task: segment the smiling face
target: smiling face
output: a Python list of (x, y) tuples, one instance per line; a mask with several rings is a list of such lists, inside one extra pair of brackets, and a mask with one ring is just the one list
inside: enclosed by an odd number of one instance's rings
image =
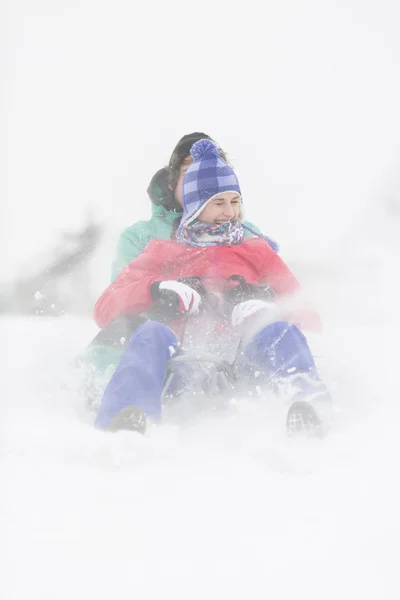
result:
[(219, 194), (209, 201), (197, 218), (201, 222), (217, 224), (222, 224), (228, 222), (237, 220), (240, 214), (241, 202), (239, 194), (235, 192), (225, 192)]

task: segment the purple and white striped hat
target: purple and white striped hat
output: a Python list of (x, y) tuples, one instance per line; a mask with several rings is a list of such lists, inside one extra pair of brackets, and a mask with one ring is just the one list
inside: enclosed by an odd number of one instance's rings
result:
[(241, 197), (241, 192), (238, 180), (233, 170), (220, 156), (218, 147), (212, 140), (206, 139), (201, 139), (192, 145), (190, 153), (194, 161), (187, 170), (183, 179), (183, 189), (182, 193), (183, 207), (183, 214), (179, 229), (186, 226), (195, 219), (196, 219), (207, 203), (217, 195), (224, 192), (235, 192)]

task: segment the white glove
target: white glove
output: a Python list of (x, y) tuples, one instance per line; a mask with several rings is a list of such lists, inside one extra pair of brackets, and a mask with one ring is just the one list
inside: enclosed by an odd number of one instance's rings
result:
[(257, 299), (249, 300), (240, 303), (235, 306), (232, 313), (231, 320), (232, 326), (236, 327), (242, 324), (244, 321), (260, 311), (268, 309), (272, 313), (276, 313), (276, 307), (273, 303), (267, 302)]
[(201, 302), (201, 298), (200, 294), (189, 286), (178, 281), (169, 280), (167, 281), (160, 281), (158, 288), (160, 297), (168, 301), (168, 296), (173, 300), (177, 300), (179, 304), (179, 311), (183, 313), (196, 314), (199, 312), (199, 307)]

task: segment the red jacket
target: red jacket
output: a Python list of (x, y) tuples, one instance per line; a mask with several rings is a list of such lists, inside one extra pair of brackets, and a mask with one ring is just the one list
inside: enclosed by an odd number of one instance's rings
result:
[[(163, 280), (176, 280), (181, 277), (200, 276), (204, 279), (204, 286), (211, 292), (221, 292), (226, 279), (232, 275), (240, 275), (250, 284), (268, 284), (279, 297), (291, 295), (300, 291), (300, 285), (290, 270), (276, 253), (272, 251), (266, 241), (259, 238), (250, 238), (237, 245), (231, 246), (216, 246), (200, 248), (184, 246), (173, 241), (153, 239), (141, 254), (124, 268), (114, 282), (109, 285), (97, 301), (94, 311), (95, 320), (99, 327), (104, 327), (121, 315), (145, 312), (154, 302), (150, 293), (150, 287), (153, 282)], [(303, 328), (319, 331), (322, 326), (319, 317), (312, 308), (303, 306), (301, 310), (289, 313), (287, 319)]]

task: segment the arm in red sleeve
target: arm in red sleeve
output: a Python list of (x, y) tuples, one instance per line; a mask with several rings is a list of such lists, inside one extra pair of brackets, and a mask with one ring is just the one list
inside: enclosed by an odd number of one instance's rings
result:
[(281, 298), (283, 306), (287, 303), (291, 305), (285, 311), (285, 318), (290, 322), (295, 324), (301, 329), (317, 332), (322, 331), (322, 324), (319, 316), (317, 312), (310, 302), (302, 297), (302, 290), (300, 285), (293, 273), (280, 257), (279, 255), (268, 249), (268, 252), (260, 274), (261, 279), (260, 283), (266, 283), (274, 290), (278, 297), (278, 302)]
[(99, 327), (104, 327), (120, 316), (130, 314), (141, 313), (154, 303), (150, 293), (151, 282), (163, 279), (162, 266), (165, 255), (158, 247), (158, 240), (153, 240), (139, 256), (128, 264), (102, 294), (96, 303), (94, 310), (94, 319)]

